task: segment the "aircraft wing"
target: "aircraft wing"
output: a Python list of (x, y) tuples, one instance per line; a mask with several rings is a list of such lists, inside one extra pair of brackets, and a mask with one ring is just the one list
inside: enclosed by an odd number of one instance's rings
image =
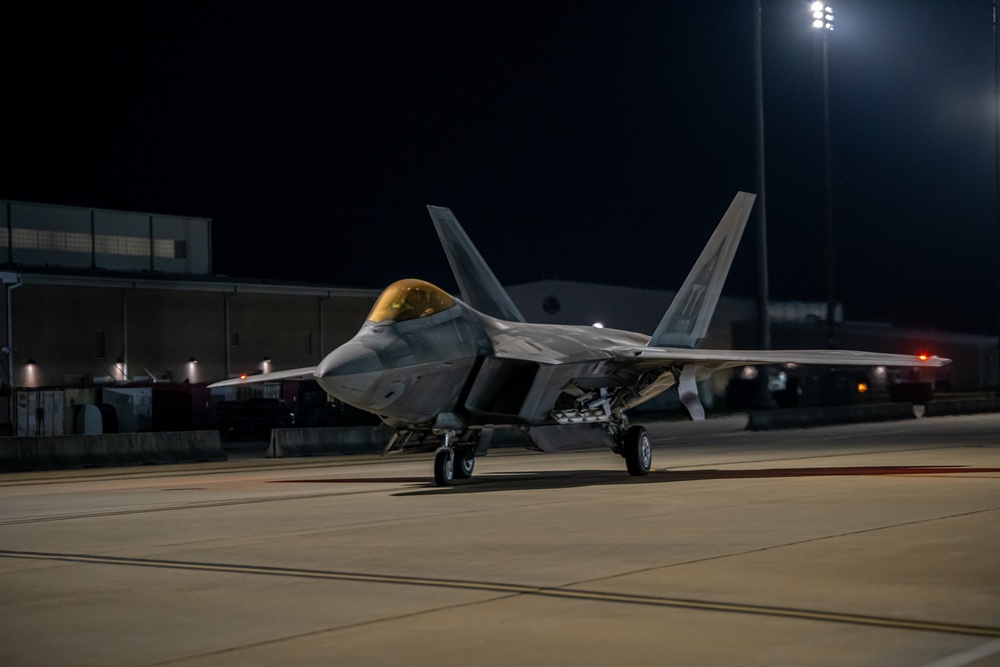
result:
[(652, 370), (669, 368), (673, 373), (664, 373), (634, 401), (630, 402), (631, 407), (650, 398), (677, 382), (679, 397), (695, 421), (704, 419), (705, 413), (699, 397), (696, 382), (705, 378), (717, 370), (747, 365), (778, 364), (789, 363), (840, 366), (919, 366), (942, 367), (952, 360), (935, 356), (880, 353), (846, 350), (714, 350), (635, 347), (616, 349), (613, 354), (619, 371), (642, 373)]
[(274, 381), (297, 378), (310, 378), (314, 377), (316, 367), (309, 367), (252, 375), (221, 381), (208, 385), (209, 388), (235, 386), (250, 383), (256, 383)]
[(686, 364), (707, 365), (715, 369), (746, 365), (794, 363), (798, 364), (886, 366), (919, 366), (940, 367), (950, 363), (950, 359), (933, 356), (921, 356), (846, 350), (723, 350), (636, 347), (613, 350), (616, 361), (646, 366), (672, 365), (681, 366)]

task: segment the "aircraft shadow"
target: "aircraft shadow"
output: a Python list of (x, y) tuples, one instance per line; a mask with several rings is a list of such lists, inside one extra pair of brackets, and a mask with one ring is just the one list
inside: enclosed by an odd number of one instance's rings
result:
[(682, 471), (654, 470), (645, 478), (635, 478), (622, 471), (588, 470), (485, 474), (456, 482), (453, 486), (444, 488), (435, 486), (392, 494), (398, 496), (411, 496), (553, 489), (634, 484), (676, 483), (693, 481), (767, 479), (837, 476), (872, 476), (1000, 473), (1000, 468), (969, 468), (957, 466), (867, 466), (855, 467), (778, 468), (727, 470), (711, 469)]

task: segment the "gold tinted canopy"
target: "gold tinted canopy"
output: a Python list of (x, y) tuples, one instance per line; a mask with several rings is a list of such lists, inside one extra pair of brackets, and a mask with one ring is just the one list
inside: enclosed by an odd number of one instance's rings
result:
[(394, 283), (385, 289), (377, 300), (367, 319), (376, 323), (389, 321), (400, 322), (425, 317), (455, 306), (455, 300), (441, 289), (427, 282), (415, 279), (405, 279)]

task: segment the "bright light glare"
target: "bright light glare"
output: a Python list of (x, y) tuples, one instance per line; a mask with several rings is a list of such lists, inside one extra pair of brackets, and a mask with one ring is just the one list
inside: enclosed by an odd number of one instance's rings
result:
[(596, 328), (604, 328), (604, 326), (602, 322), (594, 322), (592, 326)]
[(865, 383), (858, 383), (857, 386), (857, 392), (860, 394), (866, 393), (868, 390), (868, 385)]
[(928, 356), (926, 353), (922, 353), (918, 355), (918, 359), (921, 361), (927, 361), (929, 358), (929, 354)]
[(746, 366), (742, 369), (741, 376), (742, 380), (752, 380), (756, 378), (758, 374), (758, 369), (753, 366)]
[(811, 3), (810, 8), (813, 18), (812, 26), (817, 29), (824, 29), (833, 31), (834, 27), (834, 13), (832, 7), (819, 1)]

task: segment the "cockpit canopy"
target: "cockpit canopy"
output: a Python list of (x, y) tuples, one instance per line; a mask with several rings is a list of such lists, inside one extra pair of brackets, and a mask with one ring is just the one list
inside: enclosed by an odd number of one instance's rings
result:
[(395, 282), (384, 290), (377, 300), (367, 319), (372, 322), (400, 322), (429, 316), (453, 307), (456, 303), (453, 297), (434, 285), (417, 279), (406, 279)]

